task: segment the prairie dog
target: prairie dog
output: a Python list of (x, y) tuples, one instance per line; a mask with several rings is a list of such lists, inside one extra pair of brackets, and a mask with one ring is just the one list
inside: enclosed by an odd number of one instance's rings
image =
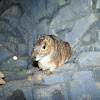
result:
[(33, 60), (38, 61), (38, 64), (39, 68), (43, 70), (43, 71), (48, 70), (47, 74), (49, 75), (52, 74), (55, 69), (59, 66), (63, 64), (68, 61), (71, 55), (71, 50), (70, 46), (68, 42), (65, 42), (53, 35), (39, 35), (36, 41), (32, 50), (32, 56)]

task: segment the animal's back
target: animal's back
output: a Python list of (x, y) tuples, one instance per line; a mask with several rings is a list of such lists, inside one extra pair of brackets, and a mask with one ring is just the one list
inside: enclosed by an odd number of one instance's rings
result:
[(70, 46), (68, 42), (65, 42), (53, 35), (47, 35), (49, 36), (53, 39), (54, 43), (54, 62), (55, 60), (56, 64), (59, 64), (56, 66), (59, 66), (63, 64), (65, 62), (69, 60), (71, 54), (71, 50)]

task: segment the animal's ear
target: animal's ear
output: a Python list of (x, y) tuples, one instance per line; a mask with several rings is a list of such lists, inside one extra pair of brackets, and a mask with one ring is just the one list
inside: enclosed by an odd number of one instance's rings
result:
[(45, 39), (45, 35), (39, 35), (38, 38), (41, 39)]
[(49, 44), (51, 43), (51, 38), (48, 36), (46, 36), (46, 39)]

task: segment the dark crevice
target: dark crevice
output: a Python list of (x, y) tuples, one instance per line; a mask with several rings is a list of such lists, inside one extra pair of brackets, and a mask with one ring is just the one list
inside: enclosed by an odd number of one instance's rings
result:
[(47, 19), (50, 20), (50, 16), (45, 16), (43, 17), (38, 20), (38, 24), (40, 24), (42, 21)]
[(15, 3), (11, 6), (18, 6), (19, 10), (20, 8), (21, 14), (22, 16), (24, 14), (24, 10), (21, 4), (20, 3), (16, 3), (15, 5)]
[(0, 21), (6, 21), (4, 22), (9, 23), (9, 20), (4, 18), (0, 18)]
[(1, 0), (0, 3), (1, 3), (0, 8), (0, 15), (1, 17), (2, 13), (6, 12), (4, 11), (10, 8), (12, 6), (13, 2), (14, 1), (7, 0), (9, 1), (5, 0)]
[(93, 4), (92, 5), (92, 9), (95, 10), (96, 8), (97, 0), (92, 0)]
[(13, 6), (18, 6), (19, 10), (20, 9), (22, 16), (24, 14), (24, 10), (21, 4), (19, 3), (13, 3), (15, 2), (8, 0), (9, 1), (4, 0), (6, 1), (1, 1), (2, 6), (1, 4), (0, 6), (0, 10), (1, 8), (0, 13), (0, 17), (5, 11), (6, 10), (12, 7)]
[(6, 99), (9, 100), (26, 100), (26, 99), (22, 90), (18, 90), (18, 89), (11, 94), (13, 95), (11, 95)]
[(72, 27), (68, 27), (70, 28), (67, 28), (57, 31), (56, 34), (61, 34), (63, 32), (68, 31), (66, 32), (70, 32), (74, 29)]
[(47, 0), (45, 0), (45, 8), (47, 11)]

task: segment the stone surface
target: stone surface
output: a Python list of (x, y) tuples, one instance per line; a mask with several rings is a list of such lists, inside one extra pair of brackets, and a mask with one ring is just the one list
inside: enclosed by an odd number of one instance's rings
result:
[(94, 72), (94, 77), (96, 81), (100, 81), (100, 67), (96, 67), (98, 68), (95, 68), (93, 72)]
[[(82, 17), (77, 20), (73, 20), (73, 22), (66, 22), (66, 24), (65, 25), (61, 25), (60, 27), (60, 25), (54, 28), (55, 27), (51, 24), (53, 23), (56, 25), (58, 24), (56, 23), (56, 24), (54, 23), (57, 22), (58, 21), (55, 21), (55, 18), (54, 21), (51, 22), (50, 34), (53, 34), (57, 36), (61, 39), (65, 41), (68, 41), (70, 43), (71, 47), (74, 47), (80, 40), (83, 35), (87, 30), (91, 24), (92, 23), (95, 22), (94, 21), (98, 19), (99, 18), (92, 18), (92, 22), (91, 21), (91, 20), (89, 22), (90, 17), (91, 19), (92, 14), (91, 15), (87, 15), (84, 17)], [(63, 14), (60, 15), (63, 16)]]
[[(66, 89), (67, 89), (67, 85), (65, 83), (61, 83), (59, 84), (48, 86), (44, 86), (40, 87), (40, 86), (36, 88), (33, 88), (33, 96), (35, 100), (68, 100), (68, 96), (67, 98), (68, 94), (68, 93)], [(66, 96), (65, 94), (66, 92)]]
[(72, 100), (76, 100), (74, 99), (79, 100), (81, 99), (86, 100), (90, 99), (99, 100), (100, 98), (99, 96), (100, 92), (97, 87), (95, 82), (93, 78), (93, 74), (94, 73), (90, 72), (85, 71), (87, 72), (81, 71), (83, 72), (77, 72), (73, 75), (72, 79), (73, 77), (73, 80), (70, 85), (69, 88), (71, 99)]
[(100, 66), (100, 52), (85, 52), (81, 53), (76, 59), (76, 62), (80, 68), (91, 67)]
[(28, 65), (29, 58), (27, 57), (23, 57), (25, 58), (21, 57), (23, 58), (19, 57), (18, 56), (17, 60), (14, 60), (13, 57), (1, 65), (0, 70), (5, 71), (9, 71), (9, 72), (13, 71), (11, 72), (16, 71), (14, 72), (22, 71), (26, 69), (27, 69)]
[(97, 10), (100, 10), (100, 1), (98, 0), (97, 0), (96, 7)]
[(26, 45), (24, 44), (19, 44), (18, 47), (18, 53), (22, 55), (25, 55), (26, 53)]
[(5, 48), (4, 49), (1, 45), (0, 50), (0, 57), (1, 55), (0, 60), (0, 64), (4, 63), (4, 61), (5, 61), (14, 55), (13, 54), (13, 53), (9, 51)]
[(34, 81), (38, 82), (36, 83), (41, 82), (43, 84), (49, 85), (54, 84), (56, 84), (60, 82), (60, 83), (64, 82), (68, 82), (68, 81), (72, 80), (72, 78), (73, 72), (77, 70), (77, 67), (72, 63), (70, 64), (65, 64), (61, 66), (60, 66), (56, 69), (54, 70), (53, 75), (52, 73), (49, 77), (46, 73), (38, 72), (37, 71), (34, 75), (34, 79), (36, 79)]
[(22, 91), (18, 90), (17, 90), (13, 92), (12, 95), (7, 98), (7, 100), (26, 100)]
[(21, 17), (21, 12), (18, 6), (12, 6), (12, 7), (6, 10), (1, 16), (1, 18), (3, 18), (9, 21), (10, 24), (14, 26), (17, 26), (19, 18)]

